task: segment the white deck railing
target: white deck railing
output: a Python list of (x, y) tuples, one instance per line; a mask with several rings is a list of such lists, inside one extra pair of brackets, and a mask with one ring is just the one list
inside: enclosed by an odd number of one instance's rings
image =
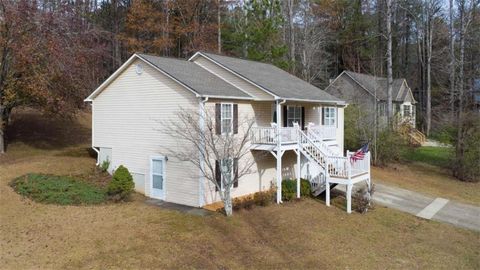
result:
[[(277, 136), (277, 128), (271, 127), (252, 127), (250, 133), (250, 137), (251, 143), (256, 144), (277, 144), (278, 137)], [(298, 142), (298, 133), (296, 127), (284, 127), (280, 129), (280, 142), (283, 144), (290, 144)]]
[(336, 137), (336, 127), (334, 126), (315, 126), (311, 125), (307, 127), (308, 132), (313, 133), (320, 138), (324, 140), (327, 139), (335, 139)]

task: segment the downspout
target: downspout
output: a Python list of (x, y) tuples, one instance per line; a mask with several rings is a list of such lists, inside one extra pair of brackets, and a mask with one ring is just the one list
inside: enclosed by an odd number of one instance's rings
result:
[(90, 106), (91, 104), (92, 120), (92, 134), (91, 143), (91, 147), (97, 154), (96, 162), (96, 166), (100, 165), (99, 164), (99, 157), (100, 153), (99, 150), (94, 147), (94, 120), (93, 105), (93, 101), (91, 101)]
[[(199, 179), (199, 207), (203, 207), (205, 205), (204, 198), (204, 182), (205, 177), (202, 175), (202, 171), (204, 171), (204, 160), (203, 156), (199, 151), (199, 163), (201, 168), (199, 174), (200, 172)], [(200, 98), (199, 109), (199, 114), (200, 118), (199, 121), (199, 125), (201, 132), (204, 132), (205, 126), (205, 119), (206, 115), (205, 108), (205, 103), (209, 100), (208, 96), (204, 98)], [(200, 138), (199, 138), (201, 141), (202, 149), (205, 150), (205, 145), (204, 141)]]

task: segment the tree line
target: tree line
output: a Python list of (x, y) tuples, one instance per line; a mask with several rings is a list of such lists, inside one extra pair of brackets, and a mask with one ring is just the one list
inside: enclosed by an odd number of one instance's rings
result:
[[(406, 78), (417, 99), (418, 126), (427, 134), (440, 129), (447, 123), (455, 127), (456, 151), (460, 154), (471, 126), (475, 121), (473, 95), (474, 80), (480, 77), (480, 27), (479, 0), (320, 0), (51, 0), (0, 0), (0, 113), (1, 117), (0, 150), (5, 151), (4, 135), (12, 110), (19, 106), (33, 106), (55, 115), (70, 115), (84, 106), (83, 99), (134, 52), (140, 52), (179, 58), (186, 58), (201, 50), (272, 63), (322, 88), (326, 87), (331, 79), (346, 70), (387, 77), (389, 82), (394, 78)], [(391, 105), (386, 109), (391, 113)]]

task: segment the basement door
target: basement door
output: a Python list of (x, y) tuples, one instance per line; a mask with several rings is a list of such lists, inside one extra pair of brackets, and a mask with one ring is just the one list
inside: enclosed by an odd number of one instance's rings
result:
[(165, 157), (161, 156), (156, 156), (151, 158), (150, 166), (151, 170), (150, 177), (150, 189), (151, 187), (150, 197), (163, 200), (165, 199), (165, 182), (166, 170)]

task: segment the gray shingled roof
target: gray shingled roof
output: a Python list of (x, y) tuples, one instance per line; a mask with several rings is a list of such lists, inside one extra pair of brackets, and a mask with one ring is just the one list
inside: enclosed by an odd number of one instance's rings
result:
[[(349, 71), (345, 71), (345, 73), (352, 77), (355, 80), (373, 94), (376, 92), (377, 98), (383, 101), (387, 101), (387, 97), (388, 83), (387, 78), (382, 77), (378, 77), (366, 74), (358, 73)], [(397, 96), (405, 79), (401, 78), (399, 79), (393, 79), (393, 86), (392, 93), (393, 101), (404, 101), (409, 91), (404, 91), (401, 96)]]
[(174, 78), (189, 87), (196, 92), (201, 95), (209, 96), (251, 98), (251, 96), (233, 86), (209, 72), (199, 66), (198, 65), (188, 61), (164, 57), (161, 57), (143, 54), (136, 54), (141, 58), (167, 73)]
[(277, 96), (281, 98), (290, 99), (309, 100), (344, 103), (343, 101), (314, 86), (311, 84), (281, 69), (270, 64), (236, 58), (201, 52), (202, 54), (214, 61), (260, 86)]

